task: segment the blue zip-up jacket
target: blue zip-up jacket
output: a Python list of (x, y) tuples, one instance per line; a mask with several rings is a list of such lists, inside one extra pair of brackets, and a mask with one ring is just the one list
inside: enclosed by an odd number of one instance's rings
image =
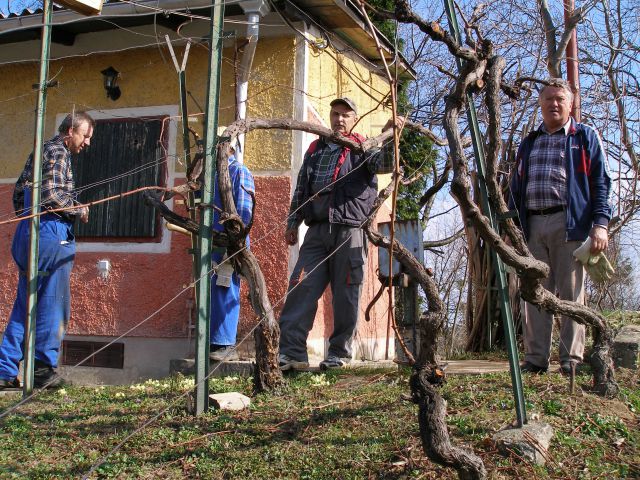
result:
[[(591, 127), (577, 122), (572, 118), (566, 142), (565, 153), (565, 165), (567, 180), (566, 221), (567, 241), (585, 241), (593, 225), (608, 225), (612, 214), (612, 208), (609, 202), (611, 183), (606, 156), (599, 134)], [(526, 202), (526, 190), (530, 156), (535, 139), (544, 132), (538, 129), (526, 137), (521, 144), (516, 159), (516, 169), (511, 182), (511, 196), (509, 200), (510, 207), (518, 210), (521, 227), (527, 240), (529, 236)]]
[[(234, 155), (229, 155), (228, 162), (229, 175), (231, 182), (232, 192), (237, 212), (246, 227), (250, 223), (253, 207), (253, 203), (252, 198), (248, 191), (255, 194), (255, 186), (253, 176), (247, 167), (236, 160)], [(218, 187), (218, 179), (214, 176), (214, 205), (222, 209), (221, 193)], [(214, 208), (213, 229), (217, 231), (224, 231), (224, 226), (220, 223), (220, 212)]]

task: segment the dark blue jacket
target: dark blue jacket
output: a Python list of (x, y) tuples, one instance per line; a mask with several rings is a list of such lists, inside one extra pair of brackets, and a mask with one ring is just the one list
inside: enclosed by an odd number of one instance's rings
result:
[[(344, 159), (342, 163), (340, 159), (337, 164), (341, 164), (336, 181), (330, 193), (329, 214), (329, 223), (360, 227), (370, 213), (374, 202), (377, 197), (377, 176), (368, 169), (363, 163), (369, 161), (365, 154), (352, 152), (347, 148), (343, 148), (341, 154)], [(310, 146), (305, 157), (302, 167), (306, 173), (315, 164), (323, 149), (328, 147), (324, 139), (319, 139)], [(310, 225), (313, 221), (313, 209), (309, 201), (303, 209), (305, 223)], [(303, 199), (306, 201), (311, 195), (310, 175), (308, 172), (306, 176)], [(358, 136), (361, 142), (364, 141), (364, 137)]]
[[(609, 202), (611, 183), (605, 152), (599, 135), (593, 128), (577, 122), (572, 118), (567, 138), (565, 153), (565, 164), (567, 180), (566, 217), (567, 241), (584, 241), (588, 236), (593, 224), (607, 225), (611, 218), (612, 208)], [(518, 210), (520, 222), (525, 238), (529, 238), (526, 203), (526, 190), (530, 156), (535, 139), (542, 133), (539, 128), (525, 138), (519, 148), (516, 160), (516, 169), (511, 182), (511, 196), (509, 200), (510, 207)]]

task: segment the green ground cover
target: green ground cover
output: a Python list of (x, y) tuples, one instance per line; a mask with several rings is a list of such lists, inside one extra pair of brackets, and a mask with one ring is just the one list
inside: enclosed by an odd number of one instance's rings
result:
[[(332, 372), (325, 374), (301, 373), (287, 376), (287, 384), (280, 395), (258, 395), (248, 410), (238, 413), (214, 412), (195, 418), (187, 413), (185, 397), (177, 398), (192, 387), (191, 379), (177, 378), (124, 387), (68, 387), (60, 391), (43, 393), (0, 421), (0, 478), (61, 479), (82, 477), (123, 439), (165, 409), (169, 410), (111, 454), (89, 478), (218, 479), (277, 479), (457, 478), (454, 472), (432, 464), (421, 451), (415, 405), (403, 399), (408, 392), (408, 371), (371, 370)], [(567, 380), (556, 373), (525, 378), (525, 392), (529, 417), (551, 423), (555, 430), (546, 467), (535, 467), (498, 454), (490, 440), (493, 433), (514, 420), (509, 374), (449, 377), (442, 390), (449, 407), (448, 423), (454, 442), (472, 446), (485, 462), (491, 478), (602, 478), (640, 478), (640, 389), (638, 372), (619, 370), (618, 375), (622, 393), (618, 399), (606, 400), (586, 392), (591, 378), (587, 373), (577, 377), (578, 394), (570, 396)], [(251, 380), (242, 378), (213, 379), (210, 390), (251, 392)], [(0, 396), (0, 410), (5, 411), (20, 399), (20, 394)]]

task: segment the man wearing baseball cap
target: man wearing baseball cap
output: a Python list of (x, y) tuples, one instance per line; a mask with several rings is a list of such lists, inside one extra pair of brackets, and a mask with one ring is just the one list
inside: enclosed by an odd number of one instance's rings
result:
[[(370, 214), (377, 192), (377, 173), (390, 173), (393, 169), (393, 159), (386, 149), (356, 153), (323, 137), (312, 142), (305, 155), (292, 198), (285, 240), (290, 246), (298, 243), (298, 227), (304, 221), (309, 227), (289, 282), (288, 295), (280, 317), (280, 368), (284, 370), (308, 368), (306, 341), (317, 311), (317, 303), (329, 283), (333, 296), (334, 329), (329, 339), (328, 353), (319, 366), (323, 369), (342, 367), (352, 359), (351, 343), (356, 327), (367, 256), (367, 241), (361, 226)], [(332, 132), (362, 143), (366, 138), (352, 131), (358, 119), (356, 103), (347, 96), (331, 101), (330, 121)], [(382, 130), (392, 128), (391, 119)]]

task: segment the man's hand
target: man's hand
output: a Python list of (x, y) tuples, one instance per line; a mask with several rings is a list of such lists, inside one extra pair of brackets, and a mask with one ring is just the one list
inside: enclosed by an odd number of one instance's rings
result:
[(85, 206), (83, 207), (81, 207), (80, 214), (80, 220), (84, 223), (88, 223), (89, 219), (89, 208)]
[(573, 256), (584, 265), (585, 269), (591, 278), (596, 283), (603, 283), (610, 280), (615, 271), (603, 251), (598, 251), (597, 253), (593, 253), (593, 239), (589, 236), (582, 245), (573, 252)]
[[(402, 116), (396, 116), (396, 125), (398, 129), (402, 129), (402, 126), (403, 128), (405, 122), (405, 118)], [(382, 130), (382, 132), (384, 132), (392, 128), (393, 126), (393, 118), (390, 118), (384, 126)]]
[(608, 243), (608, 233), (607, 229), (599, 226), (593, 226), (589, 235), (592, 241), (591, 246), (590, 252), (593, 254), (597, 254), (607, 249)]
[(284, 236), (287, 244), (292, 246), (297, 244), (298, 240), (298, 230), (297, 228), (293, 228), (291, 229), (287, 229)]

